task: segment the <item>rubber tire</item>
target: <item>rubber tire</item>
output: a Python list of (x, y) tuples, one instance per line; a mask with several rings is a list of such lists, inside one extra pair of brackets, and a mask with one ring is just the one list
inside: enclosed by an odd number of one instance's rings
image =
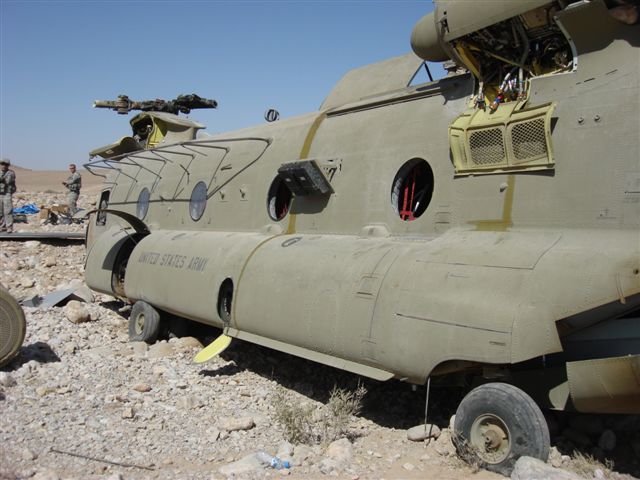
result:
[(6, 365), (18, 352), (24, 341), (26, 333), (26, 322), (24, 313), (19, 303), (4, 288), (0, 287), (0, 367)]
[[(149, 344), (153, 344), (161, 335), (165, 331), (163, 319), (155, 308), (146, 302), (142, 301), (137, 301), (132, 307), (129, 319), (129, 327), (128, 329), (130, 341), (143, 341)], [(142, 322), (142, 330), (138, 332), (138, 321)]]
[[(510, 447), (508, 453), (504, 459), (498, 463), (488, 463), (476, 454), (477, 459), (483, 468), (506, 476), (510, 476), (518, 459), (522, 456), (530, 456), (546, 462), (549, 454), (550, 444), (550, 437), (548, 427), (543, 413), (531, 397), (517, 387), (503, 383), (488, 383), (474, 389), (464, 397), (457, 410), (454, 425), (456, 444), (459, 454), (463, 448), (468, 455), (471, 435), (471, 429), (475, 421), (484, 415), (494, 415), (500, 418), (509, 430)], [(472, 450), (478, 446), (472, 445)]]

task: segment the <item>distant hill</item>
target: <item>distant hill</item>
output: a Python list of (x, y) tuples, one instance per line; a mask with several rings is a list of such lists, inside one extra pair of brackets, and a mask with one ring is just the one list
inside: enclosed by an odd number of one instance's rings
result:
[[(65, 180), (69, 175), (68, 171), (64, 170), (35, 170), (23, 168), (19, 166), (13, 165), (10, 168), (16, 172), (16, 184), (18, 192), (49, 192), (62, 193), (67, 191), (61, 182)], [(87, 194), (96, 193), (100, 191), (104, 178), (92, 174), (84, 169), (78, 170), (82, 177), (82, 193)]]

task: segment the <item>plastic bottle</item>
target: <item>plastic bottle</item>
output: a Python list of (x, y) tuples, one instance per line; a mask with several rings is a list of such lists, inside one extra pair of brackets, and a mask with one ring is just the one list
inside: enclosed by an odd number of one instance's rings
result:
[(271, 467), (279, 470), (284, 468), (286, 469), (290, 468), (290, 464), (288, 461), (284, 461), (277, 457), (269, 454), (263, 451), (256, 452), (256, 456), (261, 463)]

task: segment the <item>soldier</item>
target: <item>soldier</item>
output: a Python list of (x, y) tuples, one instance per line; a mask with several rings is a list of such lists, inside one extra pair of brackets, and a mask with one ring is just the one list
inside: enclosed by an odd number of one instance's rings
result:
[(75, 214), (78, 210), (77, 206), (77, 202), (79, 195), (81, 187), (81, 176), (76, 170), (76, 164), (70, 164), (69, 167), (70, 175), (66, 180), (61, 183), (66, 186), (69, 191), (67, 198), (67, 204), (71, 215)]
[(12, 198), (13, 193), (16, 191), (16, 184), (15, 182), (16, 176), (14, 171), (9, 169), (10, 163), (9, 159), (2, 159), (0, 162), (1, 169), (0, 170), (0, 231), (10, 233), (13, 231)]

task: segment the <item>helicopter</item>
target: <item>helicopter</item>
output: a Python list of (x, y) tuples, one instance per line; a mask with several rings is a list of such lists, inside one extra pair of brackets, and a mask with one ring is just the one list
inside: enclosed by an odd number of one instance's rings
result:
[[(637, 4), (630, 0), (539, 0), (482, 2), (482, 7), (451, 0), (435, 0), (435, 10), (418, 21), (411, 35), (412, 53), (348, 71), (315, 112), (216, 135), (203, 134), (204, 125), (179, 115), (195, 108), (215, 108), (217, 102), (190, 95), (171, 101), (132, 102), (127, 96), (95, 104), (122, 113), (143, 110), (130, 120), (132, 134), (91, 152), (86, 168), (106, 179), (87, 231), (85, 277), (90, 288), (131, 302), (130, 339), (153, 343), (176, 317), (221, 328), (223, 334), (195, 358), (203, 361), (237, 338), (381, 381), (396, 379), (413, 384), (455, 380), (471, 387), (455, 413), (455, 431), (488, 470), (508, 475), (521, 455), (547, 460), (551, 441), (542, 408), (590, 413), (640, 413), (640, 30)], [(447, 76), (412, 86), (411, 80), (428, 62), (446, 62)]]

